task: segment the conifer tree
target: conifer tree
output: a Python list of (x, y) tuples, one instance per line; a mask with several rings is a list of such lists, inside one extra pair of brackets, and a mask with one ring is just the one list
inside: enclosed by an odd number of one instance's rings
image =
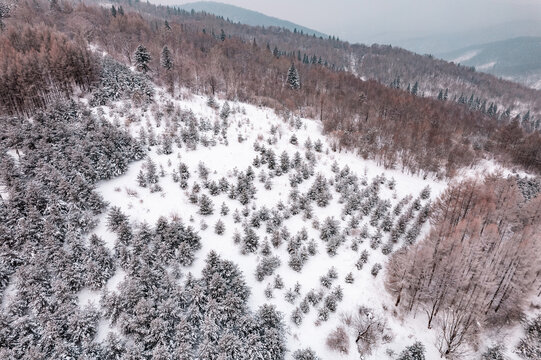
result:
[(301, 86), (300, 79), (298, 72), (296, 68), (293, 63), (292, 63), (288, 71), (287, 81), (289, 86), (294, 90), (300, 89)]
[(173, 66), (173, 62), (171, 53), (167, 46), (164, 46), (161, 53), (160, 63), (162, 67), (169, 71), (170, 70), (171, 70)]
[(415, 82), (415, 83), (411, 90), (411, 94), (416, 95), (418, 94), (419, 85), (418, 82)]
[(149, 64), (151, 60), (152, 59), (150, 54), (146, 48), (142, 45), (139, 45), (136, 50), (134, 56), (135, 62), (138, 70), (144, 72), (142, 73), (147, 73), (150, 69)]
[(412, 345), (407, 347), (400, 355), (398, 359), (399, 360), (425, 360), (425, 350), (424, 346), (421, 342), (417, 342)]
[(202, 215), (209, 215), (213, 214), (214, 210), (214, 206), (211, 199), (205, 194), (203, 194), (200, 199), (200, 208), (199, 213)]
[(0, 31), (2, 31), (4, 29), (5, 25), (3, 21), (3, 19), (8, 18), (10, 13), (11, 7), (7, 4), (3, 2), (0, 2)]

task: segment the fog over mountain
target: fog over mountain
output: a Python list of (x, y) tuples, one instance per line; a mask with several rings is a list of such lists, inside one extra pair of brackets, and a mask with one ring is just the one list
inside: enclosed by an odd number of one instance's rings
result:
[[(449, 51), (476, 44), (507, 39), (512, 37), (541, 35), (541, 2), (533, 0), (479, 0), (475, 1), (459, 0), (450, 2), (441, 0), (418, 0), (412, 1), (391, 0), (383, 2), (342, 0), (333, 1), (317, 0), (288, 1), (282, 0), (270, 1), (254, 0), (226, 0), (225, 3), (242, 7), (293, 22), (329, 34), (338, 36), (351, 42), (392, 44), (405, 47), (417, 52), (435, 53)], [(157, 3), (172, 5), (186, 4), (193, 1), (173, 0), (153, 0)]]

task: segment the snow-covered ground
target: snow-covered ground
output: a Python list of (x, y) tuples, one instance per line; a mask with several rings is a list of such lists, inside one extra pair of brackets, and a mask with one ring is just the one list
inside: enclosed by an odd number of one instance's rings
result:
[(467, 52), (460, 56), (452, 60), (455, 63), (461, 63), (469, 60), (476, 56), (479, 52), (479, 50), (474, 50)]
[[(262, 257), (261, 253), (242, 255), (240, 246), (232, 240), (236, 231), (242, 233), (242, 223), (234, 223), (233, 214), (237, 208), (241, 213), (245, 206), (223, 194), (210, 197), (214, 205), (214, 215), (203, 216), (198, 213), (200, 207), (189, 202), (189, 191), (194, 181), (201, 182), (198, 176), (198, 165), (203, 162), (210, 171), (209, 179), (218, 181), (223, 176), (233, 183), (236, 170), (245, 171), (257, 154), (253, 145), (256, 141), (274, 150), (278, 158), (285, 150), (291, 159), (297, 150), (304, 157), (305, 143), (309, 138), (313, 144), (318, 139), (324, 143), (323, 152), (316, 152), (317, 160), (315, 174), (321, 173), (330, 179), (335, 175), (330, 169), (335, 161), (341, 170), (347, 166), (369, 185), (376, 176), (384, 175), (385, 183), (380, 186), (380, 196), (390, 201), (393, 208), (402, 198), (411, 195), (414, 200), (428, 184), (431, 189), (431, 199), (435, 198), (447, 187), (447, 183), (404, 174), (397, 170), (387, 170), (348, 151), (332, 152), (331, 140), (322, 134), (321, 122), (308, 119), (299, 119), (300, 129), (291, 121), (286, 121), (272, 110), (242, 103), (230, 103), (233, 113), (229, 116), (228, 145), (220, 142), (210, 148), (199, 145), (195, 151), (173, 145), (173, 153), (165, 156), (156, 145), (149, 150), (149, 157), (164, 171), (159, 180), (162, 191), (151, 193), (149, 189), (138, 186), (137, 175), (145, 164), (145, 160), (131, 164), (127, 173), (115, 179), (100, 183), (96, 190), (112, 205), (120, 207), (133, 223), (145, 222), (153, 226), (160, 217), (177, 217), (198, 229), (203, 248), (197, 252), (195, 264), (183, 270), (199, 277), (207, 254), (212, 250), (239, 265), (252, 291), (249, 302), (253, 310), (265, 303), (273, 303), (283, 313), (287, 331), (287, 348), (291, 350), (310, 347), (323, 359), (360, 359), (351, 332), (349, 354), (332, 351), (325, 345), (328, 334), (342, 324), (343, 315), (355, 313), (361, 305), (370, 308), (377, 314), (386, 319), (391, 338), (380, 343), (373, 353), (364, 359), (392, 359), (407, 346), (419, 340), (427, 347), (427, 360), (440, 358), (436, 345), (436, 331), (427, 329), (425, 315), (420, 311), (403, 319), (394, 312), (394, 301), (384, 289), (385, 266), (375, 278), (370, 271), (375, 263), (385, 264), (389, 257), (380, 250), (370, 248), (370, 238), (363, 241), (356, 251), (350, 247), (356, 237), (352, 233), (334, 256), (328, 255), (323, 242), (319, 239), (320, 231), (313, 227), (313, 220), (317, 218), (321, 224), (328, 216), (338, 220), (342, 229), (346, 228), (350, 217), (341, 215), (344, 204), (339, 203), (340, 195), (331, 187), (333, 197), (329, 205), (323, 208), (314, 206), (314, 219), (304, 220), (301, 213), (284, 221), (292, 237), (305, 227), (310, 239), (314, 239), (318, 246), (318, 253), (310, 258), (299, 273), (288, 266), (289, 255), (285, 243), (277, 248), (272, 248), (272, 253), (281, 259), (281, 264), (274, 274), (260, 282), (256, 279), (255, 270)], [(312, 305), (299, 326), (291, 322), (291, 315), (309, 290), (321, 291), (326, 295), (332, 291), (320, 285), (320, 277), (325, 275), (332, 266), (339, 273), (332, 286), (340, 285), (343, 290), (343, 299), (327, 321), (318, 321), (318, 309)], [(120, 126), (124, 126), (136, 138), (141, 128), (150, 123), (157, 136), (166, 128), (162, 119), (159, 124), (150, 114), (128, 108), (119, 102), (112, 107), (105, 106), (95, 110)], [(255, 168), (257, 194), (250, 207), (274, 209), (280, 201), (287, 204), (291, 187), (288, 174), (272, 177), (272, 190), (267, 190), (257, 178), (261, 169)], [(206, 98), (186, 93), (174, 100), (160, 90), (157, 103), (162, 106), (169, 102), (183, 110), (191, 110), (197, 118), (220, 121), (219, 111), (208, 106)], [(180, 161), (187, 165), (191, 174), (188, 190), (182, 190), (172, 177), (173, 169), (177, 169)], [(104, 213), (95, 232), (112, 250), (116, 236), (106, 228)], [(273, 289), (271, 299), (265, 297), (265, 289), (273, 283), (276, 273), (284, 280), (284, 289)], [(98, 302), (99, 293), (83, 290), (79, 297), (79, 303)], [(301, 285), (299, 296), (291, 303), (285, 300), (285, 293), (297, 283)], [(108, 290), (114, 290), (124, 277), (123, 271), (119, 271), (107, 284)], [(363, 249), (369, 252), (368, 263), (359, 271), (355, 265)], [(101, 321), (98, 339), (104, 339), (107, 331), (117, 331)], [(217, 236), (213, 226), (220, 218), (225, 224), (225, 233)], [(300, 193), (306, 192), (314, 180), (314, 176), (298, 186)], [(272, 237), (262, 227), (256, 231), (262, 242)], [(277, 142), (271, 145), (266, 141), (271, 138), (271, 127), (275, 127)], [(220, 207), (223, 202), (232, 210), (225, 216), (220, 215)], [(369, 225), (369, 216), (363, 218), (360, 226), (367, 224), (371, 235), (377, 230)], [(353, 283), (346, 283), (345, 278), (350, 271), (355, 279)], [(298, 145), (291, 144), (290, 138), (293, 133), (298, 139)], [(387, 184), (393, 178), (397, 186), (392, 191)], [(477, 172), (472, 170), (461, 175), (468, 176)], [(384, 232), (383, 244), (390, 235)], [(492, 164), (488, 164), (484, 169), (493, 170)], [(426, 224), (420, 237), (427, 229)], [(201, 192), (208, 194), (207, 188)], [(208, 227), (201, 226), (203, 221)]]

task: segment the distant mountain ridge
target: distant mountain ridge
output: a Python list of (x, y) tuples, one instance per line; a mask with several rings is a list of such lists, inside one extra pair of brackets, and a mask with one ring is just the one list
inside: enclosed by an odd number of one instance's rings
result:
[(518, 37), (511, 39), (466, 47), (462, 49), (440, 55), (446, 60), (468, 66), (473, 66), (478, 70), (521, 83), (541, 90), (541, 37)]
[(204, 12), (224, 17), (224, 18), (236, 23), (239, 22), (246, 25), (255, 26), (263, 26), (267, 27), (272, 26), (281, 28), (285, 28), (292, 31), (296, 30), (305, 34), (324, 37), (328, 36), (323, 33), (317, 31), (291, 22), (274, 17), (268, 16), (262, 13), (231, 5), (218, 2), (207, 1), (189, 3), (178, 6), (179, 8), (190, 12), (192, 9), (197, 12)]
[(390, 44), (401, 47), (420, 54), (432, 54), (439, 57), (443, 54), (476, 45), (497, 42), (520, 37), (534, 37), (541, 36), (541, 21), (535, 20), (528, 20), (526, 21), (513, 21), (475, 29), (462, 30), (458, 32), (436, 33), (424, 36), (415, 36), (406, 32), (382, 34), (378, 36), (373, 36), (369, 41), (382, 44)]

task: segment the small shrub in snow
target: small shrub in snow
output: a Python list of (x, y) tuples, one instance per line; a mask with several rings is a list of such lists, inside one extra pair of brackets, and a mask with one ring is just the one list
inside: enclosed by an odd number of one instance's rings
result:
[(316, 291), (312, 289), (306, 295), (306, 299), (310, 305), (315, 306), (322, 300), (323, 296), (321, 292), (316, 292)]
[(330, 316), (329, 310), (324, 306), (318, 310), (318, 320), (323, 321), (327, 321), (329, 318), (329, 314)]
[(288, 264), (294, 271), (299, 272), (301, 271), (304, 265), (308, 259), (308, 255), (307, 251), (304, 247), (302, 250), (292, 253), (288, 262)]
[(209, 215), (213, 214), (214, 210), (214, 206), (212, 200), (205, 194), (204, 194), (200, 197), (199, 202), (200, 209), (199, 210), (199, 214), (204, 215)]
[(396, 180), (393, 178), (392, 178), (388, 181), (387, 185), (390, 190), (394, 190), (396, 186)]
[(320, 139), (317, 139), (314, 144), (314, 150), (317, 152), (321, 153), (323, 150), (323, 144)]
[(216, 223), (214, 229), (216, 234), (221, 235), (225, 232), (225, 226), (222, 220), (220, 218)]
[(352, 273), (350, 273), (352, 272), (348, 273), (345, 279), (345, 282), (349, 284), (352, 284), (354, 282), (354, 278)]
[(242, 240), (241, 234), (236, 230), (233, 237), (233, 240), (235, 244), (240, 244)]
[(220, 213), (223, 216), (227, 216), (229, 212), (230, 211), (228, 206), (227, 206), (224, 201), (221, 206)]
[(240, 213), (237, 208), (233, 214), (233, 217), (234, 223), (240, 223), (241, 221), (241, 217)]
[(359, 249), (359, 240), (357, 239), (352, 239), (350, 248), (354, 251), (357, 252)]
[(328, 347), (332, 350), (339, 352), (343, 354), (349, 354), (349, 337), (346, 331), (343, 327), (339, 327), (331, 332), (327, 338), (326, 343)]
[(317, 253), (317, 245), (315, 241), (313, 240), (312, 240), (308, 243), (307, 250), (309, 255), (311, 256), (315, 256)]
[(258, 281), (263, 281), (266, 276), (272, 276), (275, 270), (279, 267), (281, 263), (279, 257), (274, 256), (272, 257), (264, 257), (261, 261), (256, 268), (256, 277)]
[(382, 235), (381, 230), (377, 229), (379, 230), (372, 236), (370, 243), (370, 247), (373, 249), (376, 249), (381, 245), (383, 233)]
[(220, 117), (224, 120), (226, 120), (229, 116), (231, 112), (230, 106), (228, 102), (226, 101), (223, 105), (220, 113)]
[(383, 245), (381, 250), (384, 255), (388, 255), (392, 252), (393, 248), (393, 244), (390, 240)]
[(330, 238), (328, 242), (327, 241), (326, 249), (329, 256), (335, 256), (340, 246), (345, 240), (346, 239), (342, 236), (335, 236), (331, 238)]
[(200, 229), (203, 231), (207, 229), (208, 228), (208, 224), (203, 220), (201, 220), (200, 225)]
[(137, 176), (137, 181), (139, 186), (144, 188), (147, 187), (147, 180), (145, 175), (143, 171), (144, 170), (140, 170)]
[(267, 239), (265, 237), (265, 240), (262, 246), (261, 250), (261, 254), (264, 256), (269, 256), (272, 254), (272, 250), (270, 245)]
[[(367, 263), (369, 254), (367, 250), (363, 250), (363, 251), (360, 256), (359, 260), (357, 261), (356, 265), (359, 271), (360, 270), (361, 270), (363, 266), (363, 265)], [(360, 267), (359, 265), (360, 263)]]
[(378, 263), (374, 264), (371, 270), (371, 274), (375, 277), (377, 276), (379, 272), (382, 268), (382, 265)]
[(299, 307), (298, 307), (292, 312), (291, 317), (291, 321), (297, 326), (301, 325), (303, 318), (303, 314)]
[[(425, 349), (424, 345), (420, 342), (415, 342), (413, 345), (406, 347), (406, 349), (401, 352), (397, 360), (425, 360)], [(487, 360), (490, 359), (498, 359), (496, 358), (487, 358)], [(484, 356), (482, 360), (485, 360)]]
[(322, 240), (326, 242), (330, 240), (330, 239), (339, 235), (340, 233), (340, 229), (339, 222), (333, 218), (329, 217), (328, 216), (325, 220), (325, 221), (321, 227), (320, 238)]
[(215, 110), (219, 108), (219, 106), (216, 100), (213, 96), (209, 96), (206, 103), (207, 105), (208, 106)]
[(158, 184), (153, 184), (150, 189), (151, 193), (161, 192), (162, 191), (162, 187)]
[(324, 302), (324, 306), (331, 312), (335, 312), (337, 309), (338, 300), (336, 296), (333, 294), (332, 294), (325, 297)]
[(243, 254), (250, 253), (254, 253), (257, 251), (259, 243), (259, 238), (253, 229), (249, 227), (245, 227), (244, 232), (244, 236), (242, 239), (243, 246), (242, 251)]
[(368, 228), (368, 227), (365, 223), (361, 229), (361, 231), (359, 235), (361, 239), (366, 239), (370, 236)]
[(301, 301), (299, 307), (302, 312), (302, 313), (306, 314), (308, 313), (310, 309), (308, 301), (306, 297)]
[(265, 289), (264, 292), (265, 297), (268, 299), (274, 298), (273, 297), (273, 289), (270, 283), (269, 283)]
[(413, 224), (409, 230), (407, 232), (404, 239), (406, 244), (410, 245), (414, 244), (418, 237), (420, 233), (420, 226), (416, 224)]
[(280, 275), (276, 275), (274, 279), (274, 288), (277, 289), (283, 289), (284, 287), (283, 279), (282, 279)]
[(289, 289), (285, 294), (285, 296), (284, 297), (287, 302), (293, 304), (297, 298), (299, 296), (291, 289)]
[(274, 231), (272, 235), (271, 242), (273, 246), (273, 247), (277, 248), (281, 245), (283, 240), (281, 235), (279, 231)]
[(330, 288), (332, 285), (332, 279), (331, 279), (326, 275), (320, 277), (320, 281), (321, 285), (327, 288)]
[(297, 350), (293, 353), (293, 360), (321, 360), (312, 349), (308, 348), (309, 349)]
[(338, 278), (338, 274), (335, 268), (333, 267), (331, 267), (328, 271), (327, 275), (330, 279), (334, 279), (333, 280)]
[(422, 200), (426, 200), (430, 198), (431, 190), (429, 185), (427, 185), (422, 191), (420, 195), (420, 197)]
[(330, 192), (328, 183), (325, 177), (320, 173), (316, 178), (312, 186), (308, 192), (308, 196), (311, 200), (316, 202), (319, 207), (326, 207), (329, 203), (332, 198), (332, 196)]
[(290, 141), (290, 144), (294, 145), (298, 145), (298, 140), (296, 135), (294, 133), (290, 138), (289, 143)]

